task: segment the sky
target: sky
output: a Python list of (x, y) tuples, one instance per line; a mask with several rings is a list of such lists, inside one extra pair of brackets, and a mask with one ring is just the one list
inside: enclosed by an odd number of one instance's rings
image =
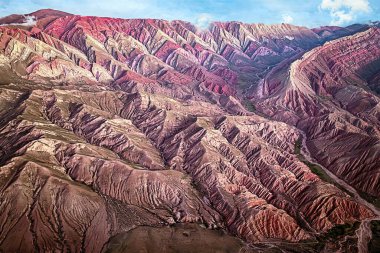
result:
[(78, 0), (0, 0), (0, 17), (12, 14), (26, 14), (40, 9), (51, 8), (75, 14), (90, 16), (99, 16), (129, 18), (156, 18), (170, 20), (179, 19), (189, 21), (201, 28), (205, 28), (213, 21), (241, 21), (247, 23), (263, 23), (267, 24), (288, 23), (310, 27), (316, 27), (324, 25), (331, 25), (346, 26), (355, 23), (363, 23), (380, 20), (380, 0)]

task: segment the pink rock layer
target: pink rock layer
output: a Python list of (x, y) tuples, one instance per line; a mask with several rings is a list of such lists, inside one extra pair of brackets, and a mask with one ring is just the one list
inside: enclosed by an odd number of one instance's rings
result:
[[(320, 31), (285, 24), (272, 25), (214, 22), (206, 32), (186, 22), (145, 19), (130, 20), (80, 16), (49, 10), (43, 10), (32, 14), (38, 19), (34, 27), (18, 27), (23, 17), (15, 15), (0, 20), (0, 39), (0, 190), (0, 250), (7, 252), (65, 251), (102, 252), (111, 237), (139, 226), (162, 226), (175, 223), (203, 223), (209, 228), (222, 228), (249, 243), (281, 241), (296, 242), (311, 240), (339, 224), (351, 223), (373, 217), (374, 213), (364, 204), (335, 186), (320, 179), (299, 158), (294, 146), (302, 137), (306, 143), (301, 152), (310, 151), (311, 155), (330, 170), (356, 188), (379, 197), (378, 152), (379, 125), (378, 98), (372, 91), (379, 80), (379, 30), (375, 28), (315, 48), (296, 61), (302, 54), (327, 40), (356, 32), (353, 28), (349, 31), (325, 27)], [(243, 104), (248, 101), (259, 113), (249, 112)]]

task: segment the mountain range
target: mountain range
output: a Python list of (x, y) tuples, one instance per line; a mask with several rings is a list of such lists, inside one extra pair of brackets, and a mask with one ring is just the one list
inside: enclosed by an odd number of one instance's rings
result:
[(212, 22), (208, 29), (201, 29), (188, 22), (151, 19), (125, 19), (83, 16), (47, 9), (24, 15), (12, 15), (0, 19), (0, 252), (379, 252), (380, 241), (380, 23), (357, 24), (346, 27), (326, 26), (313, 29), (287, 24), (247, 24), (240, 22)]

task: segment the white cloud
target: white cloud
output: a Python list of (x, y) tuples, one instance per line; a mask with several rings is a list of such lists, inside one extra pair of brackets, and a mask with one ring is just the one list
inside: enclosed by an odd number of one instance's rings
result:
[(282, 15), (282, 19), (283, 21), (281, 22), (286, 23), (288, 24), (293, 22), (294, 21), (293, 17), (287, 14), (283, 14), (285, 15)]
[(37, 22), (36, 21), (36, 17), (32, 15), (30, 16), (25, 16), (25, 20), (23, 25), (28, 26), (35, 26)]
[(363, 13), (367, 13), (371, 11), (371, 8), (368, 0), (322, 0), (320, 5), (320, 9), (330, 11), (330, 15), (332, 18), (330, 25), (342, 25), (347, 24), (355, 20), (357, 15)]
[(203, 29), (207, 29), (209, 25), (212, 21), (213, 19), (211, 15), (207, 13), (202, 13), (198, 15), (195, 21), (195, 24), (198, 28)]
[(36, 17), (32, 15), (30, 16), (24, 16), (24, 22), (22, 23), (12, 23), (1, 25), (0, 26), (6, 26), (10, 25), (19, 26), (35, 26), (37, 22)]
[(335, 25), (341, 25), (348, 24), (348, 23), (353, 21), (354, 19), (354, 13), (352, 12), (347, 12), (342, 10), (340, 11), (335, 11), (331, 13), (332, 18), (333, 18), (330, 24)]
[(367, 0), (322, 0), (321, 7), (323, 9), (329, 9), (335, 11), (337, 11), (343, 8), (350, 8), (354, 11), (362, 11), (367, 12), (370, 10), (369, 1)]

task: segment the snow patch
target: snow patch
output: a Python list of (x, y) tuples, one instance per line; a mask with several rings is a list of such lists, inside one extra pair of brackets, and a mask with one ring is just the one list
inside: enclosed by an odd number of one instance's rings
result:
[(286, 39), (290, 40), (294, 40), (294, 37), (290, 36), (285, 36)]

